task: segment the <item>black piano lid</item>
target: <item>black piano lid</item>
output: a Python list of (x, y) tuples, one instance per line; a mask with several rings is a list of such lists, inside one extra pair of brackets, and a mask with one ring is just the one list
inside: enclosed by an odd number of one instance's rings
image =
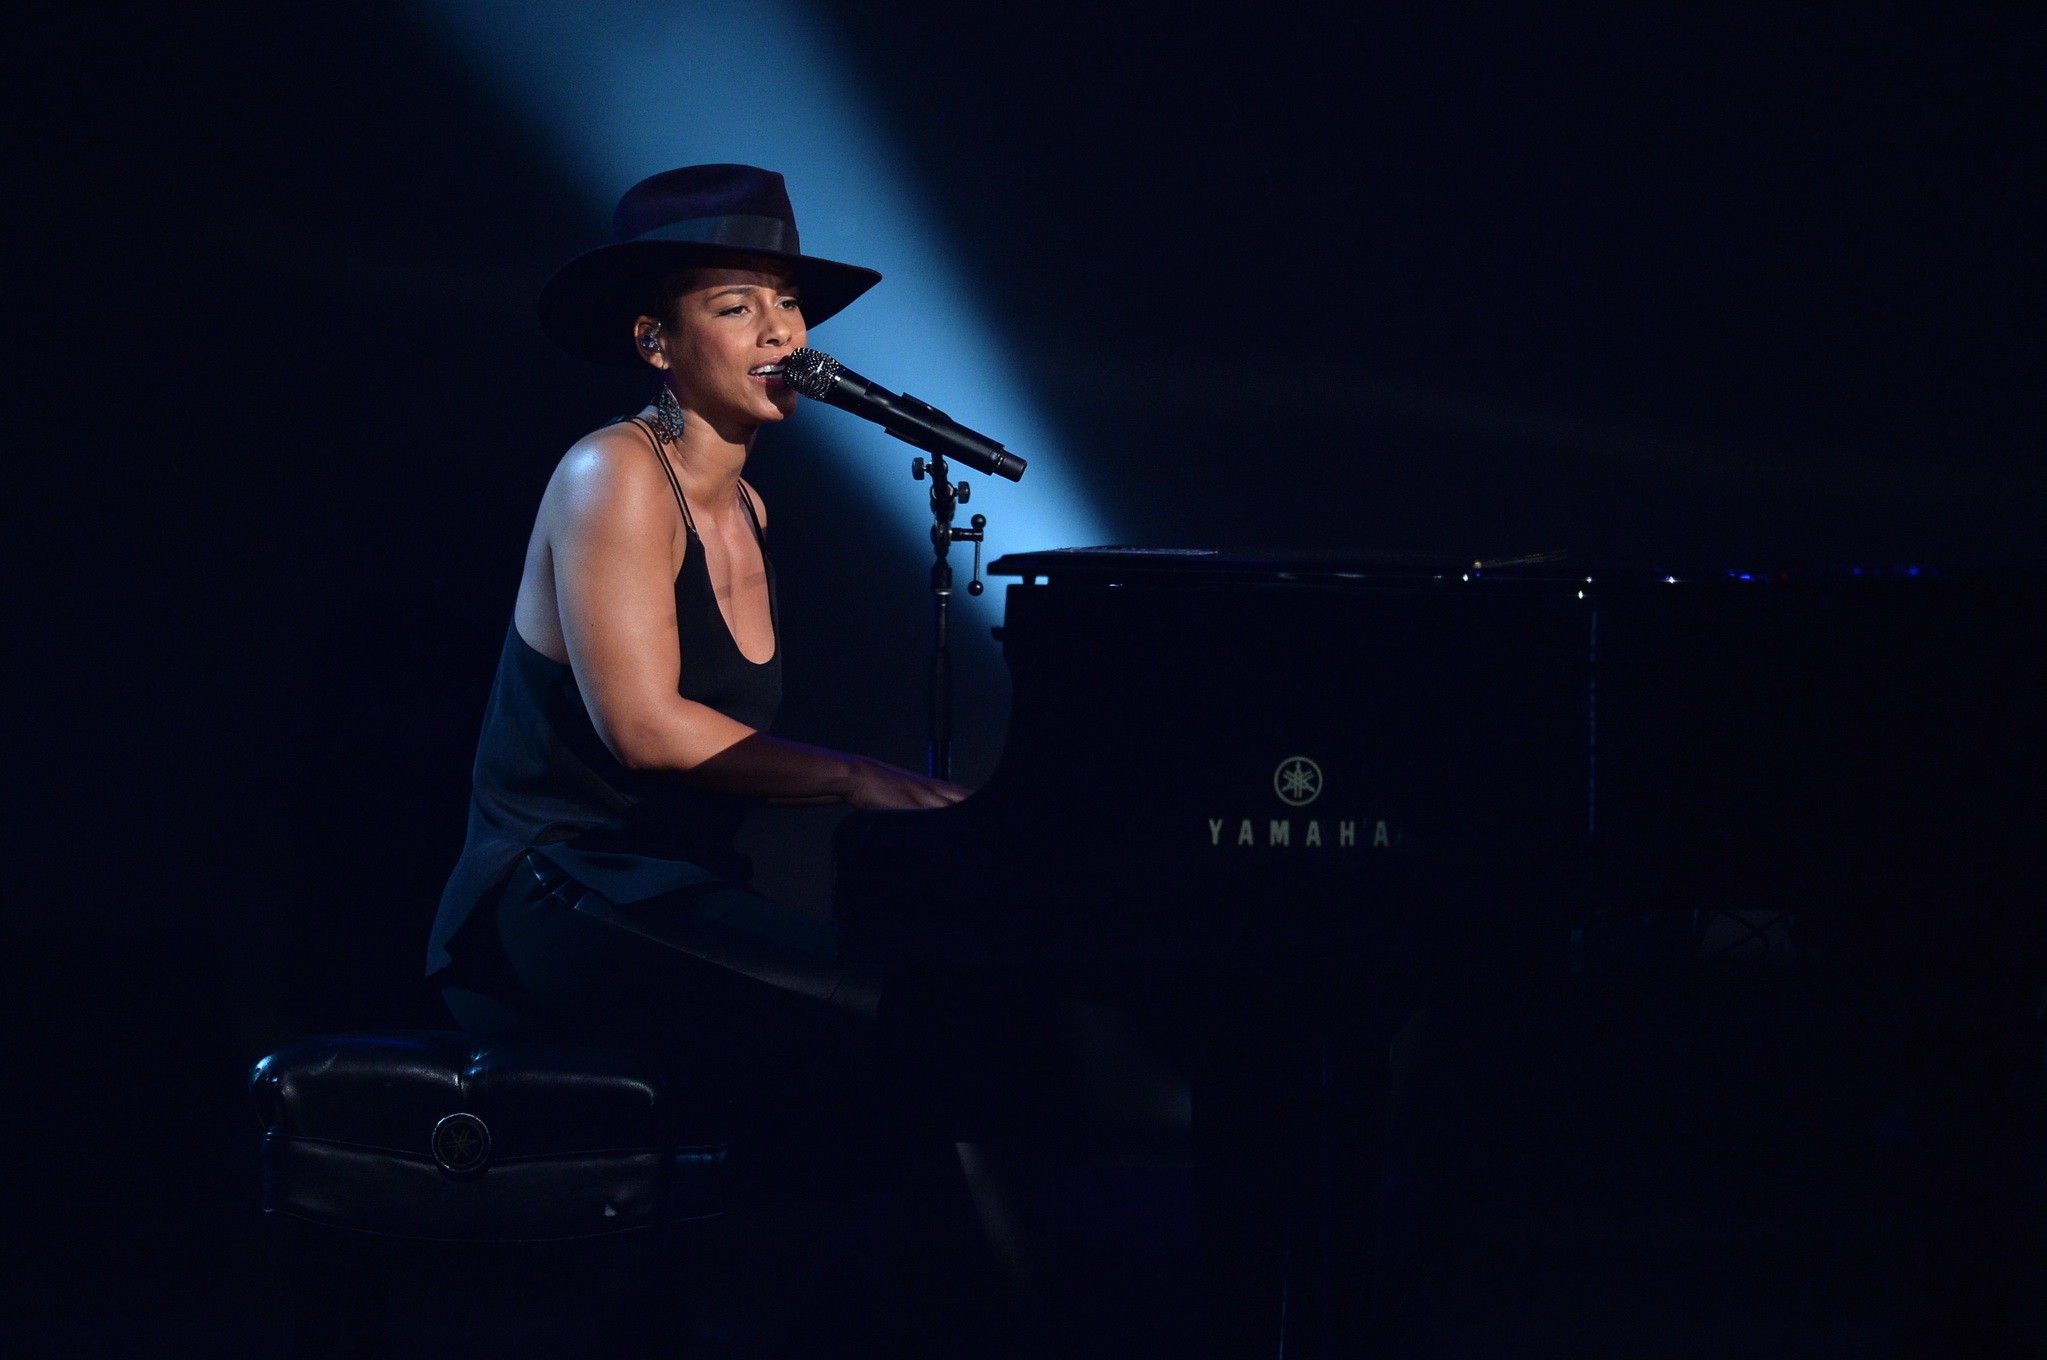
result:
[(1853, 565), (1805, 564), (1794, 566), (1657, 565), (1605, 562), (1595, 565), (1560, 550), (1486, 556), (1362, 550), (1294, 550), (1151, 547), (1116, 545), (1006, 553), (988, 565), (987, 574), (1078, 585), (1140, 583), (1159, 585), (1269, 582), (1394, 583), (1489, 578), (1577, 585), (1596, 580), (1607, 585), (1674, 583), (1769, 583), (1810, 585), (1895, 584), (1933, 582), (2007, 585), (2036, 591), (2043, 585), (2039, 571), (1948, 573), (1924, 564)]
[(1366, 550), (1294, 550), (1144, 547), (1116, 545), (1004, 554), (987, 567), (988, 574), (1073, 582), (1176, 581), (1207, 583), (1221, 581), (1409, 581), (1459, 577), (1475, 571), (1540, 579), (1567, 580), (1573, 570), (1564, 552), (1542, 552), (1492, 558)]

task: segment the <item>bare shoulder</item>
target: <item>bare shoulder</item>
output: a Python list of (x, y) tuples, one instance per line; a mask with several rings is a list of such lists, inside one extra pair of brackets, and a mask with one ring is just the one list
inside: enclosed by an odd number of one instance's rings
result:
[(573, 444), (557, 465), (544, 498), (549, 515), (561, 523), (581, 523), (593, 520), (643, 522), (674, 517), (673, 498), (661, 458), (643, 431), (631, 424), (623, 422), (594, 431)]

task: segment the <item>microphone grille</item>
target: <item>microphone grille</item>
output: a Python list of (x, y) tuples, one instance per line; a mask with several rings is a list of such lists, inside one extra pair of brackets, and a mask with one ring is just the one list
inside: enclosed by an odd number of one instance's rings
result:
[(842, 367), (838, 361), (829, 355), (806, 347), (793, 351), (782, 361), (782, 378), (785, 384), (807, 398), (822, 400), (831, 389)]

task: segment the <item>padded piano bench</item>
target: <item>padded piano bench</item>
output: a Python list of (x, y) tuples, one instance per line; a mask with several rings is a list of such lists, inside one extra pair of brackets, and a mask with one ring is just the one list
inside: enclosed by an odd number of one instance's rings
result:
[(723, 1215), (727, 1150), (714, 1119), (646, 1056), (628, 1051), (481, 1040), (459, 1032), (392, 1031), (309, 1038), (257, 1062), (250, 1084), (264, 1124), (262, 1204), (284, 1251), (294, 1355), (381, 1355), (396, 1335), (456, 1332), (481, 1345), (560, 1328), (579, 1315), (605, 1354), (672, 1352), (687, 1340), (690, 1255), (703, 1249), (697, 1230), (674, 1227)]
[(250, 1083), (266, 1128), (262, 1160), (265, 1211), (325, 1224), (401, 1236), (449, 1240), (553, 1240), (595, 1236), (715, 1216), (725, 1208), (726, 1146), (708, 1135), (700, 1112), (684, 1110), (657, 1067), (636, 1052), (483, 1041), (460, 1032), (355, 1033), (300, 1041), (256, 1063)]

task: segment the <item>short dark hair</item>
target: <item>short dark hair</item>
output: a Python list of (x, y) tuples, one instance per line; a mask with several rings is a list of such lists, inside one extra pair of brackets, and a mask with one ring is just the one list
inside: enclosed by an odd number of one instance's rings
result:
[(654, 317), (665, 327), (677, 324), (680, 301), (683, 295), (692, 290), (696, 276), (701, 272), (701, 267), (694, 266), (668, 272), (659, 279), (642, 310), (642, 314)]

